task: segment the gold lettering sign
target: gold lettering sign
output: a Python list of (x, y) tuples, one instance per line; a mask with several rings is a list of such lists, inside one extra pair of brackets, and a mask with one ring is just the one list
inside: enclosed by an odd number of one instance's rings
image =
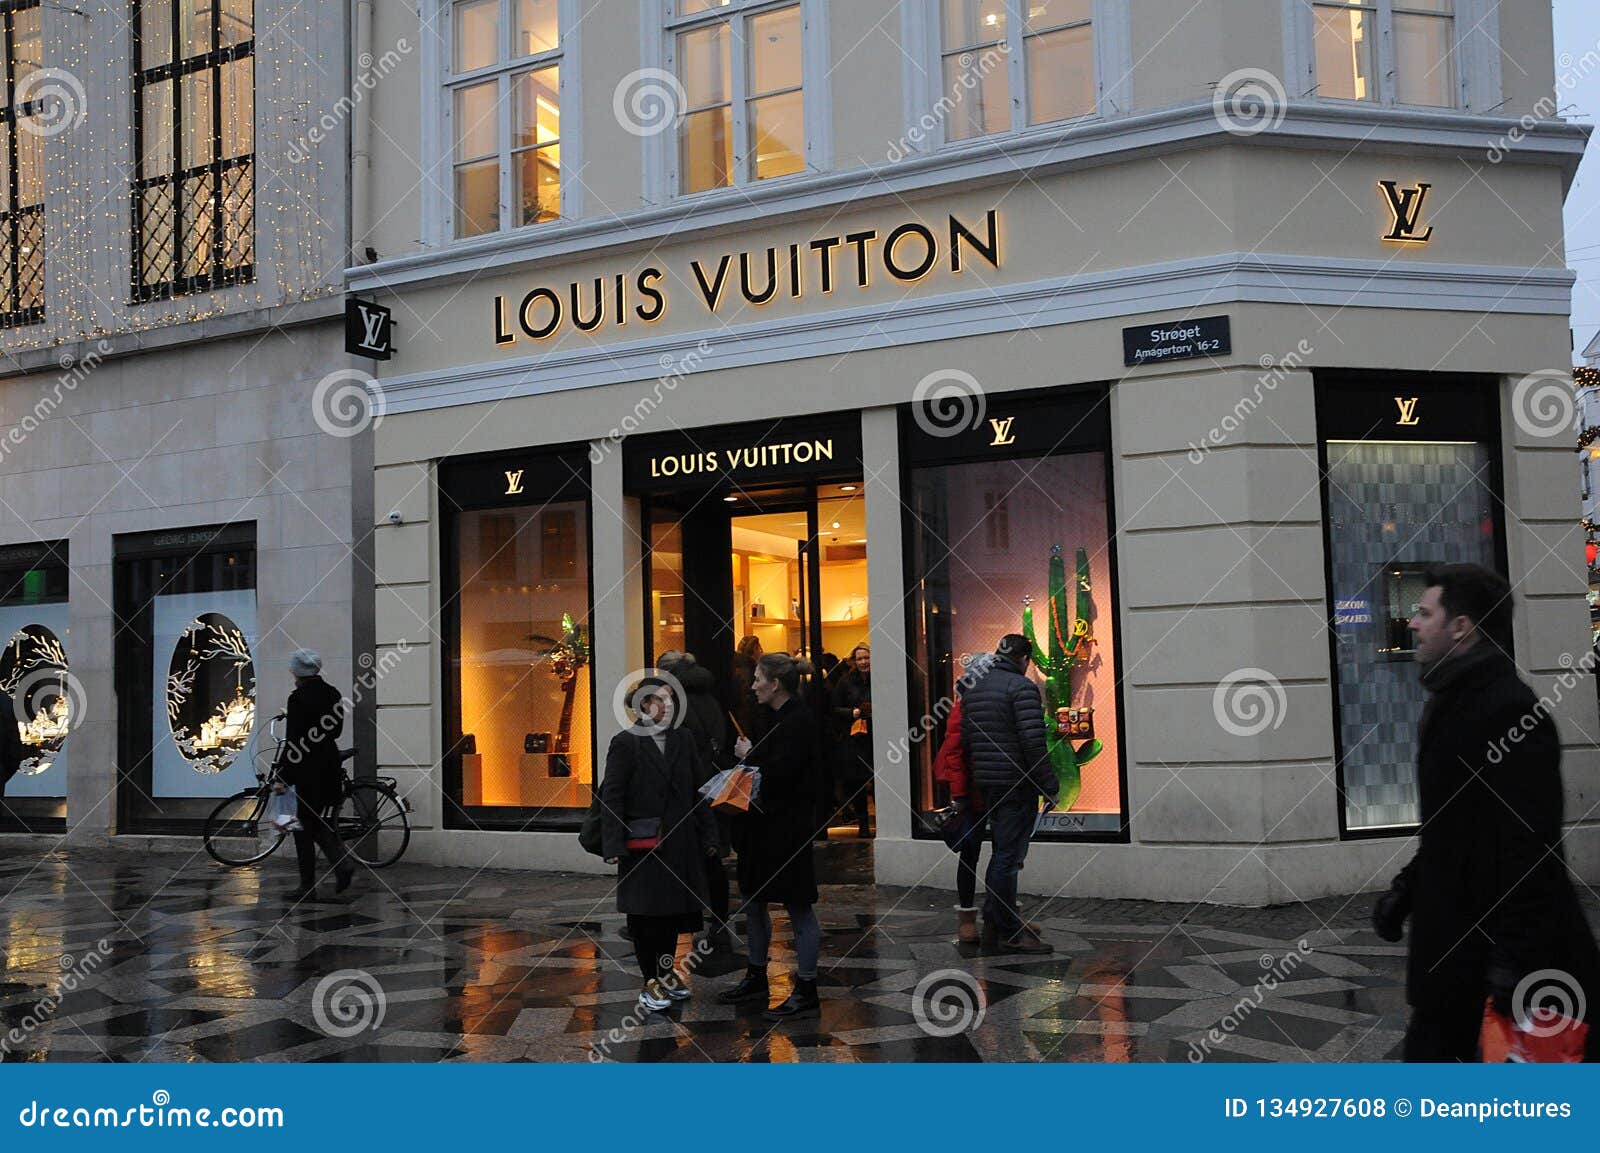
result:
[(1424, 204), (1431, 184), (1422, 182), (1402, 189), (1395, 180), (1379, 181), (1392, 217), (1392, 228), (1381, 238), (1389, 242), (1423, 244), (1429, 241), (1433, 233), (1432, 225), (1424, 231), (1419, 231)]
[(1403, 426), (1415, 426), (1420, 423), (1415, 413), (1419, 398), (1414, 396), (1409, 398), (1401, 397), (1394, 397), (1395, 401), (1399, 410), (1399, 417), (1396, 424)]
[(754, 470), (791, 465), (824, 463), (834, 460), (834, 443), (832, 438), (826, 438), (733, 448), (662, 454), (651, 458), (649, 463), (651, 479), (710, 475), (718, 473), (733, 475)]
[(1011, 445), (1015, 440), (1015, 436), (1011, 432), (1015, 417), (1006, 417), (1004, 418), (990, 418), (989, 423), (993, 432), (993, 436), (990, 446), (995, 447)]
[(525, 470), (508, 470), (504, 473), (507, 485), (504, 495), (519, 495), (523, 493), (522, 480)]

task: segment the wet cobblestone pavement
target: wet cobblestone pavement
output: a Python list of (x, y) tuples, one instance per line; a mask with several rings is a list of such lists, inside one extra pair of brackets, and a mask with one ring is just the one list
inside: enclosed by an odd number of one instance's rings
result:
[[(685, 936), (679, 946), (693, 998), (667, 1013), (643, 1014), (635, 1007), (639, 980), (606, 877), (404, 865), (360, 877), (346, 898), (292, 902), (293, 868), (287, 859), (257, 870), (227, 870), (203, 856), (72, 850), (32, 858), (8, 847), (0, 861), (0, 1038), (6, 1061), (1073, 1061), (1376, 1060), (1394, 1058), (1405, 1020), (1401, 947), (1381, 943), (1365, 925), (1370, 898), (1335, 899), (1263, 910), (1061, 898), (1027, 909), (1056, 951), (1046, 957), (992, 956), (956, 943), (951, 894), (939, 890), (826, 885), (818, 910), (824, 928), (821, 1018), (775, 1024), (714, 1000), (743, 973), (742, 943), (706, 954)], [(786, 995), (793, 962), (781, 914), (773, 956), (773, 999)], [(1226, 1039), (1206, 1044), (1215, 1027)]]

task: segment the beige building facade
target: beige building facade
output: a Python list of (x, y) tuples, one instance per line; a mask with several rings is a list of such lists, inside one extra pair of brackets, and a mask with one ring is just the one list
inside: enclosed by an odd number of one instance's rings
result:
[(872, 857), (879, 882), (954, 887), (954, 863), (932, 820), (948, 796), (931, 771), (963, 660), (1026, 625), (1037, 641), (1064, 807), (1043, 820), (1022, 878), (1025, 892), (1265, 904), (1379, 888), (1410, 855), (1417, 818), (1412, 735), (1421, 702), (1405, 628), (1427, 562), (1473, 560), (1504, 568), (1516, 586), (1515, 659), (1553, 708), (1564, 742), (1570, 865), (1600, 879), (1594, 684), (1568, 667), (1589, 651), (1570, 429), (1547, 414), (1565, 403), (1568, 293), (1560, 213), (1587, 131), (1552, 117), (1557, 76), (1548, 5), (1449, 0), (1424, 6), (1141, 0), (599, 3), (427, 0), (375, 9), (374, 50), (408, 39), (423, 46), (374, 89), (371, 203), (358, 203), (353, 294), (394, 310), (398, 349), (376, 375), (372, 516), (378, 665), (377, 762), (413, 800), (414, 851), (438, 862), (600, 871), (575, 838), (633, 681), (667, 649), (693, 649), (739, 727), (755, 721), (742, 690), (754, 648), (843, 657), (871, 646), (869, 750), (811, 686), (850, 832), (849, 794), (870, 779)]

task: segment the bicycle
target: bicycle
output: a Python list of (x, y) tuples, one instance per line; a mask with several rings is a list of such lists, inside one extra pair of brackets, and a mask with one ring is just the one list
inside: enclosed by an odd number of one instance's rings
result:
[[(280, 727), (287, 714), (279, 712), (268, 725), (275, 746), (257, 753), (257, 784), (222, 800), (206, 820), (203, 837), (206, 851), (219, 862), (232, 868), (259, 863), (272, 855), (290, 835), (265, 818), (274, 785), (280, 780), (279, 769), (286, 743)], [(335, 831), (355, 860), (373, 868), (384, 868), (398, 861), (410, 843), (409, 802), (398, 795), (395, 778), (354, 779), (341, 771), (341, 795), (335, 814)], [(355, 756), (356, 748), (339, 750), (340, 765)]]

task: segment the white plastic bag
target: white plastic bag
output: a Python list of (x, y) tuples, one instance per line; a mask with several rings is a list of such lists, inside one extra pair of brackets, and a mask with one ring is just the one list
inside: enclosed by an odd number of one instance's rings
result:
[(285, 833), (299, 831), (302, 827), (297, 816), (298, 805), (294, 786), (289, 786), (282, 794), (275, 791), (270, 795), (265, 815), (266, 821), (277, 830)]

